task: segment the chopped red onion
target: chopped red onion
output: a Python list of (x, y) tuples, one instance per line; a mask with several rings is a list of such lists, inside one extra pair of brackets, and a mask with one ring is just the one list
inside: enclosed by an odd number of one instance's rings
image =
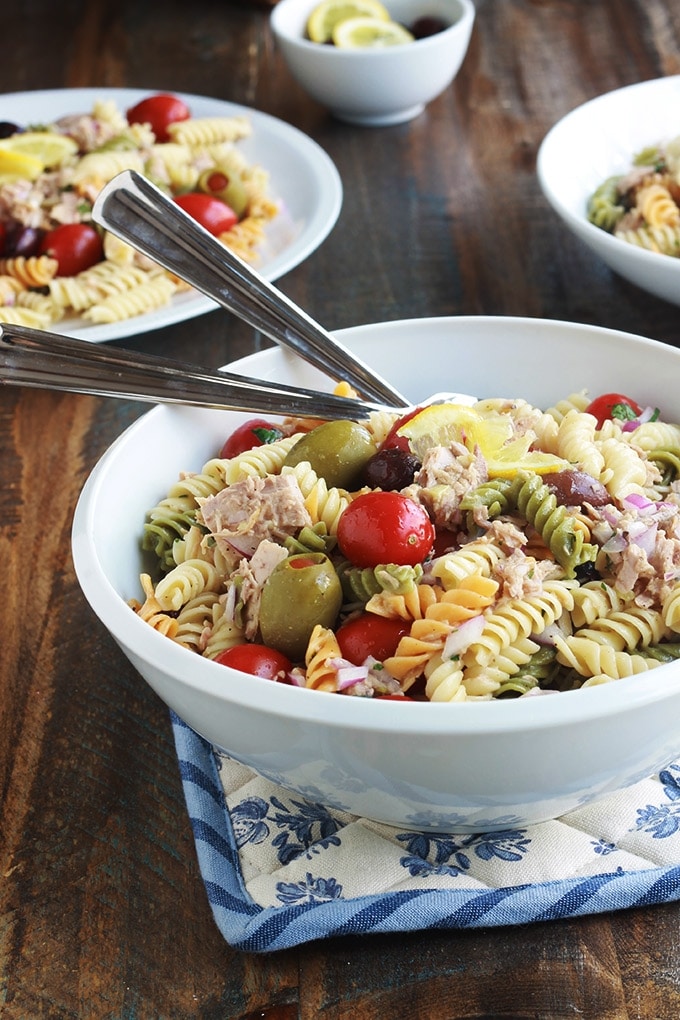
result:
[(480, 615), (472, 618), (464, 622), (447, 637), (442, 652), (442, 657), (445, 659), (451, 658), (462, 653), (480, 636), (484, 628), (485, 622), (485, 618)]
[(644, 514), (656, 510), (656, 504), (646, 497), (636, 493), (631, 493), (622, 500), (622, 501), (625, 506), (630, 509), (635, 509)]
[(602, 550), (606, 553), (615, 553), (622, 552), (628, 547), (628, 541), (624, 535), (620, 533), (616, 533), (602, 546)]

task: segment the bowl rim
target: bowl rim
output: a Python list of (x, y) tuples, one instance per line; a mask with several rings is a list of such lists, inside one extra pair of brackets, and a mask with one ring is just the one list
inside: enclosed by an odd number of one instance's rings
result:
[[(115, 439), (94, 466), (82, 489), (74, 511), (71, 539), (72, 558), (78, 582), (89, 605), (117, 643), (154, 672), (165, 674), (188, 691), (233, 703), (284, 720), (322, 724), (330, 728), (423, 735), (448, 734), (454, 736), (528, 732), (538, 729), (558, 729), (612, 715), (639, 711), (643, 706), (680, 694), (680, 668), (674, 677), (664, 666), (614, 682), (558, 694), (479, 703), (405, 703), (338, 696), (333, 693), (299, 688), (244, 674), (197, 655), (194, 651), (172, 642), (134, 614), (104, 572), (93, 539), (98, 498), (108, 466), (124, 453), (126, 446), (158, 416), (178, 412), (176, 407), (158, 406), (142, 415)], [(437, 327), (454, 323), (461, 328), (471, 323), (494, 327), (506, 323), (598, 333), (614, 341), (620, 337), (663, 348), (680, 359), (680, 350), (643, 336), (596, 325), (542, 318), (493, 316), (444, 316), (367, 323), (334, 331), (340, 340), (370, 332), (377, 326), (399, 329)], [(267, 349), (230, 363), (228, 367), (238, 369), (271, 352)], [(229, 698), (225, 699), (225, 668), (229, 677)], [(557, 714), (550, 704), (561, 706)], [(623, 704), (619, 691), (626, 694)]]
[(539, 147), (536, 160), (536, 172), (543, 194), (553, 208), (575, 233), (618, 261), (622, 258), (634, 261), (638, 258), (643, 266), (646, 262), (649, 270), (655, 266), (671, 273), (676, 262), (680, 268), (680, 260), (667, 255), (627, 243), (592, 223), (587, 218), (585, 200), (582, 213), (576, 213), (562, 198), (560, 192), (555, 189), (548, 165), (553, 156), (553, 149), (560, 143), (562, 134), (575, 122), (595, 111), (630, 94), (651, 91), (661, 86), (680, 86), (680, 73), (648, 79), (612, 90), (585, 101), (567, 113), (554, 124), (545, 135)]
[[(320, 44), (288, 30), (282, 25), (283, 11), (290, 4), (299, 0), (279, 0), (273, 7), (270, 16), (270, 25), (276, 37), (282, 41), (297, 47), (303, 52), (318, 53), (323, 52), (328, 60), (360, 60), (369, 55), (380, 60), (387, 58), (392, 54), (402, 52), (411, 48), (414, 42), (401, 43), (389, 47), (368, 49), (340, 49), (334, 46)], [(452, 35), (464, 34), (470, 30), (475, 19), (476, 11), (473, 0), (455, 0), (461, 6), (461, 16), (455, 22), (436, 34), (415, 40), (418, 45), (417, 53), (422, 53), (425, 48), (439, 46), (443, 42), (448, 42)], [(315, 5), (315, 0), (308, 0), (310, 13)], [(390, 0), (385, 0), (388, 7)]]

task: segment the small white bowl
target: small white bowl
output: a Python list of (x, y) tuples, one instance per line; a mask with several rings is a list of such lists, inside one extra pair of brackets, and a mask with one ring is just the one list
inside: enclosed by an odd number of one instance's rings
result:
[[(444, 831), (489, 830), (546, 820), (637, 781), (669, 763), (680, 749), (680, 661), (607, 684), (550, 696), (478, 703), (398, 703), (297, 688), (246, 675), (209, 660), (161, 635), (130, 610), (126, 600), (141, 597), (139, 573), (146, 568), (139, 546), (146, 512), (165, 496), (182, 471), (200, 471), (232, 430), (250, 415), (212, 410), (163, 406), (144, 415), (111, 446), (86, 483), (76, 510), (73, 532), (73, 557), (78, 578), (89, 604), (135, 667), (162, 699), (201, 736), (274, 781), (318, 802), (402, 827)], [(618, 390), (662, 409), (668, 420), (680, 421), (680, 350), (653, 341), (597, 327), (542, 320), (471, 317), (388, 322), (339, 331), (337, 336), (415, 402), (447, 387), (474, 395), (523, 397), (543, 408), (586, 386), (593, 395)], [(246, 375), (327, 390), (332, 384), (325, 376), (276, 346), (231, 366)]]
[(538, 179), (545, 197), (570, 230), (618, 274), (643, 289), (674, 304), (680, 304), (680, 258), (649, 251), (615, 237), (587, 220), (587, 202), (598, 186), (611, 176), (625, 173), (631, 168), (633, 157), (646, 146), (674, 138), (679, 132), (676, 112), (680, 106), (680, 75), (635, 84), (603, 95), (580, 106), (561, 119), (548, 133), (540, 146), (537, 162)]
[(271, 13), (271, 28), (292, 74), (308, 93), (341, 120), (360, 125), (381, 126), (405, 122), (417, 116), (427, 104), (449, 86), (459, 69), (467, 51), (475, 15), (472, 0), (386, 0), (385, 5), (394, 20), (408, 26), (421, 16), (437, 16), (450, 26), (439, 33), (410, 43), (378, 49), (347, 49), (311, 42), (305, 35), (306, 21), (318, 0), (279, 0)]

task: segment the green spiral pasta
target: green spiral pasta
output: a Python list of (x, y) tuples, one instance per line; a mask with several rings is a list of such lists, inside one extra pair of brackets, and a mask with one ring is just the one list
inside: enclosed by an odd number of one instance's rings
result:
[(474, 511), (481, 507), (485, 507), (489, 518), (492, 519), (506, 513), (511, 506), (511, 495), (513, 487), (512, 479), (497, 478), (483, 483), (464, 495), (460, 503), (460, 509), (466, 513), (466, 520), (468, 531), (472, 531), (475, 525), (474, 516)]
[(621, 203), (617, 185), (621, 177), (613, 176), (604, 181), (593, 193), (588, 201), (587, 212), (587, 219), (596, 226), (611, 233), (625, 212), (625, 207)]
[(338, 567), (338, 573), (345, 597), (351, 602), (359, 602), (365, 604), (374, 596), (382, 592), (399, 595), (408, 594), (419, 582), (423, 573), (422, 565), (411, 566), (407, 565), (388, 564), (365, 568), (351, 567), (347, 565)]
[(541, 536), (556, 560), (564, 569), (567, 577), (574, 577), (577, 566), (595, 559), (596, 547), (585, 542), (583, 532), (576, 527), (572, 516), (566, 507), (557, 503), (557, 499), (540, 475), (519, 473), (514, 481), (512, 496), (519, 511)]
[(160, 569), (165, 572), (176, 565), (173, 555), (174, 542), (182, 539), (196, 522), (196, 505), (193, 499), (187, 496), (167, 497), (149, 511), (143, 528), (142, 549), (155, 555), (159, 562)]

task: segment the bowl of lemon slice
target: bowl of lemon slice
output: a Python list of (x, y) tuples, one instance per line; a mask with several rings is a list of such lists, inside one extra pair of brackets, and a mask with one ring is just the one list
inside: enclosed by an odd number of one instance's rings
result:
[(475, 10), (470, 0), (365, 0), (281, 0), (271, 13), (271, 27), (280, 50), (292, 75), (311, 96), (343, 121), (366, 126), (386, 126), (408, 121), (419, 115), (427, 104), (451, 85), (466, 55), (474, 22)]

